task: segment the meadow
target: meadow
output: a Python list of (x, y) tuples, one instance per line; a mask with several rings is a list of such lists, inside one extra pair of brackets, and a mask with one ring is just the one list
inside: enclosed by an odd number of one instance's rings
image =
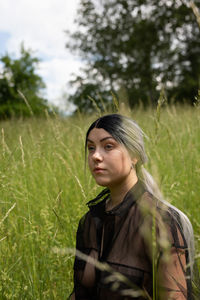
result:
[[(75, 238), (78, 221), (87, 209), (86, 203), (94, 197), (100, 189), (96, 186), (85, 165), (84, 143), (85, 133), (90, 123), (96, 118), (97, 114), (86, 116), (80, 114), (75, 117), (65, 119), (57, 117), (42, 119), (35, 119), (1, 121), (0, 126), (0, 247), (0, 299), (66, 299), (72, 289), (73, 263), (74, 257), (64, 250), (75, 247)], [(189, 216), (194, 229), (198, 263), (200, 255), (200, 198), (200, 108), (186, 106), (182, 107), (167, 106), (154, 109), (139, 109), (125, 112), (130, 116), (140, 125), (149, 138), (144, 139), (149, 160), (146, 167), (158, 182), (166, 200), (175, 205)]]

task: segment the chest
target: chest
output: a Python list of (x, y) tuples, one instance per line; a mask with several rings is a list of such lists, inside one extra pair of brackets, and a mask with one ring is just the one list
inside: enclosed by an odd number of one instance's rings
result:
[(140, 229), (142, 220), (138, 214), (134, 211), (124, 216), (107, 215), (104, 219), (101, 225), (98, 235), (99, 235), (98, 240), (99, 260), (108, 262), (113, 264), (126, 266), (129, 268), (135, 268), (151, 272), (152, 265), (148, 255), (147, 256), (146, 249), (143, 234)]
[[(136, 285), (141, 288), (144, 286), (149, 290), (148, 286), (151, 282), (152, 268), (151, 262), (146, 254), (145, 249), (145, 245), (140, 230), (140, 221), (136, 214), (135, 218), (133, 218), (133, 214), (124, 217), (111, 215), (105, 217), (101, 225), (101, 229), (99, 231), (98, 247), (98, 251), (99, 261), (105, 262), (115, 271), (125, 276), (128, 280)], [(110, 285), (105, 286), (105, 282), (109, 276), (106, 272), (100, 272), (98, 275), (99, 286), (102, 288), (111, 288), (113, 282), (111, 281)], [(119, 284), (119, 290), (126, 288), (128, 287), (121, 282)]]

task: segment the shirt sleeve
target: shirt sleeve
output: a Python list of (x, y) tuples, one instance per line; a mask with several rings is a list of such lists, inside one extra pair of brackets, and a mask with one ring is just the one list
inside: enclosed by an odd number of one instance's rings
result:
[(167, 261), (161, 259), (161, 260), (158, 267), (159, 289), (159, 293), (160, 299), (183, 300), (190, 299), (187, 297), (188, 293), (186, 277), (186, 263), (185, 250), (178, 249), (174, 248), (172, 248), (169, 253), (169, 257)]
[[(171, 221), (169, 217), (170, 222), (165, 223), (166, 236), (168, 237), (169, 243), (168, 248), (164, 249), (160, 247), (160, 258), (158, 262), (157, 270), (158, 276), (158, 283), (160, 296), (161, 300), (165, 298), (175, 300), (181, 300), (192, 299), (188, 297), (189, 293), (189, 281), (186, 280), (190, 278), (189, 268), (187, 268), (188, 260), (188, 248), (185, 241), (183, 233), (178, 223), (172, 218)], [(161, 239), (161, 237), (158, 238)]]
[(158, 299), (179, 300), (183, 300), (190, 299), (191, 291), (191, 285), (190, 268), (188, 268), (188, 249), (181, 226), (174, 216), (166, 210), (161, 210), (156, 207), (150, 208), (144, 212), (144, 220), (141, 229), (144, 239), (146, 251), (152, 264), (153, 280), (153, 286), (154, 292), (158, 295)]
[(91, 257), (95, 259), (97, 255), (96, 256), (97, 251), (94, 247), (95, 245), (91, 243), (93, 231), (91, 221), (87, 214), (80, 220), (77, 232), (76, 239), (76, 253), (74, 265), (74, 289), (75, 299), (83, 300), (87, 300), (91, 299), (94, 291), (95, 279), (95, 265), (88, 262), (88, 258)]

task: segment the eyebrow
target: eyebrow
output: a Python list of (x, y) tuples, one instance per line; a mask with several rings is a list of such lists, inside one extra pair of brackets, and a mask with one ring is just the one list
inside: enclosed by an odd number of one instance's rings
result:
[[(107, 136), (109, 137), (105, 137), (100, 140), (100, 142), (102, 142), (108, 139), (115, 139), (111, 136)], [(93, 143), (95, 142), (87, 138), (87, 142), (89, 142)]]

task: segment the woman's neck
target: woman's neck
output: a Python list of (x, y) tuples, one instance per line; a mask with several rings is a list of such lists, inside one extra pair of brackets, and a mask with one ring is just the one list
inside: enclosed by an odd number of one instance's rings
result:
[(110, 210), (116, 206), (123, 201), (124, 198), (128, 191), (137, 183), (138, 179), (137, 175), (134, 172), (133, 176), (130, 176), (126, 181), (119, 184), (115, 186), (111, 187), (109, 187), (110, 191), (110, 200), (108, 201), (106, 209), (109, 210)]

